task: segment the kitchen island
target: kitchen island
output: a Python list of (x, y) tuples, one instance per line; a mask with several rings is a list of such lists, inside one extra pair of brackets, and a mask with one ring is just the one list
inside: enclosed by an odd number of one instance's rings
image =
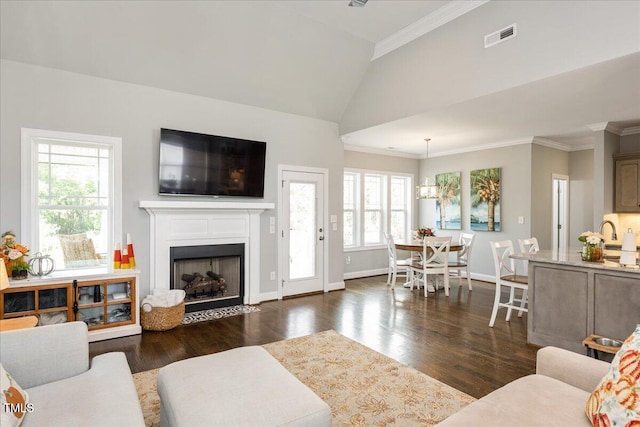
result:
[(593, 262), (581, 261), (580, 248), (572, 248), (566, 251), (542, 250), (535, 254), (514, 254), (512, 258), (528, 261), (529, 288), (528, 336), (528, 342), (542, 346), (554, 346), (581, 353), (586, 351), (581, 342), (591, 334), (622, 340), (626, 339), (640, 322), (640, 268), (621, 267), (619, 263), (611, 261)]

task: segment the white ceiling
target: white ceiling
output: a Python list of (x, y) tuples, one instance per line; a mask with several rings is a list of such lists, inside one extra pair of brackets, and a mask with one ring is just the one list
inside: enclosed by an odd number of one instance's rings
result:
[[(437, 25), (456, 25), (455, 15), (442, 19), (449, 11), (481, 6), (485, 1), (432, 1), (370, 0), (364, 8), (348, 7), (348, 0), (284, 1), (129, 1), (107, 2), (43, 1), (0, 1), (0, 58), (260, 107), (339, 123), (380, 46), (399, 47), (406, 34), (421, 35), (416, 26), (433, 30)], [(425, 137), (431, 138), (431, 154), (436, 155), (521, 142), (534, 136), (568, 149), (588, 146), (592, 133), (589, 125), (611, 121), (622, 129), (640, 126), (640, 55), (630, 55), (599, 64), (409, 117), (343, 135), (344, 143), (354, 147), (417, 156), (423, 155)]]
[(313, 1), (286, 0), (272, 2), (280, 7), (287, 8), (299, 14), (324, 24), (332, 28), (343, 31), (373, 43), (380, 42), (405, 28), (419, 19), (432, 13), (451, 2), (442, 0), (438, 1), (398, 0), (390, 1), (372, 0), (367, 3), (365, 7), (347, 7), (348, 0), (319, 0)]

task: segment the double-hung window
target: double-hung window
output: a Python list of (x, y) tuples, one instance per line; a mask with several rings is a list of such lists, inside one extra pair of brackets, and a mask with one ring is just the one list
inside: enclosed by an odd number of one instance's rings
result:
[(370, 247), (379, 247), (385, 243), (384, 236), (385, 231), (391, 233), (395, 239), (402, 239), (409, 236), (412, 218), (412, 200), (411, 196), (412, 182), (412, 175), (375, 171), (368, 171), (353, 169), (344, 169), (344, 248), (349, 249), (362, 249)]
[(22, 205), (24, 216), (22, 228), (23, 239), (29, 243), (31, 253), (41, 252), (52, 256), (56, 264), (56, 270), (67, 270), (81, 268), (106, 266), (110, 261), (114, 243), (121, 234), (121, 138), (31, 129), (22, 129), (22, 174), (23, 186)]

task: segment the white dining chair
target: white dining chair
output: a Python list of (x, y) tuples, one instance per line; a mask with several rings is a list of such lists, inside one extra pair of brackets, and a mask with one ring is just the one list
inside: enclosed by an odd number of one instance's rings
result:
[(403, 259), (398, 259), (395, 244), (393, 237), (390, 233), (383, 233), (387, 243), (389, 263), (387, 284), (391, 284), (391, 288), (395, 288), (396, 281), (398, 276), (404, 277), (409, 283), (411, 274), (410, 265), (411, 267), (411, 260)]
[(459, 244), (464, 247), (456, 253), (456, 260), (449, 262), (449, 272), (452, 273), (456, 272), (457, 273), (459, 285), (461, 285), (461, 276), (462, 270), (466, 270), (466, 275), (468, 288), (471, 292), (472, 288), (470, 269), (470, 258), (473, 245), (476, 235), (475, 233), (461, 233), (459, 237)]
[(449, 274), (448, 263), (451, 241), (451, 236), (446, 237), (430, 237), (423, 240), (422, 260), (411, 264), (411, 269), (413, 277), (411, 289), (415, 281), (422, 281), (424, 285), (424, 293), (426, 298), (428, 293), (428, 281), (429, 275), (436, 275), (435, 287), (437, 290), (437, 277), (441, 275), (443, 276), (445, 295), (449, 297)]
[[(509, 257), (514, 253), (513, 243), (509, 240), (504, 241), (490, 242), (492, 252), (494, 261), (496, 287), (493, 308), (489, 324), (490, 327), (493, 327), (497, 314), (499, 308), (503, 307), (507, 308), (506, 321), (510, 321), (510, 317), (513, 309), (518, 310), (518, 317), (522, 316), (523, 312), (528, 312), (527, 303), (528, 277), (517, 274), (515, 267), (514, 259)], [(509, 287), (509, 299), (505, 302), (501, 302), (501, 291), (503, 286)], [(515, 289), (521, 290), (521, 297), (516, 299), (515, 295)], [(521, 305), (514, 305), (519, 302)]]
[[(537, 238), (532, 237), (527, 239), (518, 239), (518, 242), (520, 253), (525, 254), (534, 254), (540, 251), (539, 246)], [(528, 275), (528, 262), (524, 259), (523, 264), (524, 268), (523, 273), (524, 275)]]

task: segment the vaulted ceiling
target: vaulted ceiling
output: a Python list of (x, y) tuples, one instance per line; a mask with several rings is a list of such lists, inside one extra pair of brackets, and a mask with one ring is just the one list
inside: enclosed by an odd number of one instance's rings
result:
[[(579, 148), (588, 142), (591, 123), (614, 122), (622, 129), (640, 125), (640, 2), (394, 1), (370, 0), (364, 8), (347, 7), (348, 0), (322, 1), (0, 1), (0, 58), (312, 117), (338, 123), (346, 145), (385, 152), (421, 155), (424, 137), (431, 137), (434, 154), (469, 150), (535, 136)], [(517, 38), (484, 50), (483, 35), (515, 22), (519, 23)]]

